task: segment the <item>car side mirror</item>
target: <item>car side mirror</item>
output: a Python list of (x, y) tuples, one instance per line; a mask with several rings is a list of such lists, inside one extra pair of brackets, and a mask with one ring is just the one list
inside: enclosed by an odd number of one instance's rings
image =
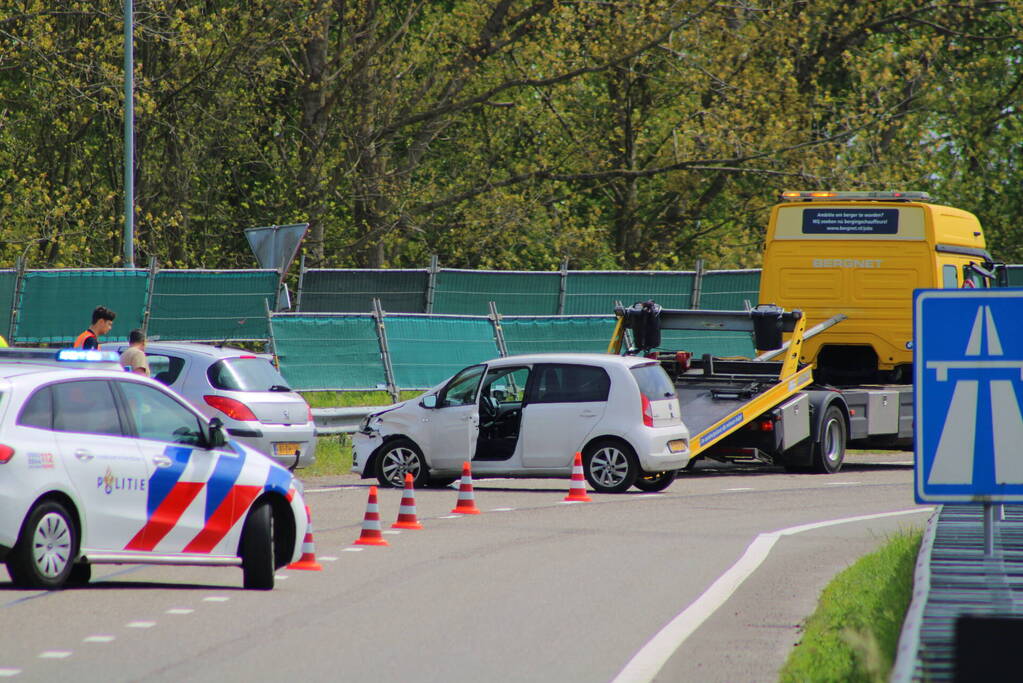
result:
[(209, 449), (223, 448), (228, 444), (224, 430), (224, 426), (220, 418), (214, 417), (210, 419), (208, 427), (208, 437), (207, 441)]
[(436, 408), (437, 402), (437, 396), (433, 394), (424, 397), (420, 402), (420, 406), (426, 408), (431, 409)]

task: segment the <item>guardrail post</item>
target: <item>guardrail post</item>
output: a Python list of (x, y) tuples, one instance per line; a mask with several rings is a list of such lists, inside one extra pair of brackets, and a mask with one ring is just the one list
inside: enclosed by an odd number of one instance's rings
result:
[(498, 348), (499, 356), (506, 357), (508, 352), (503, 333), (503, 328), (501, 322), (501, 316), (497, 310), (495, 302), (489, 300), (488, 304), (490, 312), (488, 316), (494, 329), (495, 341)]
[(149, 271), (147, 279), (147, 286), (146, 299), (141, 328), (142, 332), (148, 337), (148, 327), (151, 315), (151, 311), (152, 301), (155, 289), (157, 269), (157, 258), (154, 256), (150, 258), (149, 267)]
[(566, 257), (562, 263), (560, 273), (559, 290), (559, 294), (557, 310), (557, 315), (564, 315), (565, 303), (567, 288), (568, 265), (569, 261)]
[(703, 259), (697, 259), (692, 291), (691, 298), (690, 308), (695, 309), (699, 309), (702, 292), (702, 281), (704, 273), (704, 263)]
[(425, 294), (424, 312), (430, 315), (433, 311), (437, 274), (439, 270), (439, 260), (437, 255), (433, 254), (430, 259), (430, 263), (428, 271), (428, 277), (427, 286)]
[(14, 344), (15, 340), (19, 307), (20, 290), (23, 280), (25, 267), (23, 258), (19, 256), (16, 262), (16, 272), (13, 285), (12, 300), (12, 306), (6, 338), (10, 344)]
[(400, 395), (394, 379), (393, 367), (391, 361), (384, 322), (384, 314), (379, 298), (372, 298), (373, 311), (373, 315), (376, 325), (379, 346), (384, 367), (385, 377), (388, 393), (396, 404), (400, 399)]

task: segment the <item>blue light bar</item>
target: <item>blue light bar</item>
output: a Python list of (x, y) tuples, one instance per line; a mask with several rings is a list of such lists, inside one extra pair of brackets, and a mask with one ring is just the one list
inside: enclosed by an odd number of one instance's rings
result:
[(69, 349), (60, 349), (57, 353), (56, 358), (58, 361), (75, 362), (108, 362), (112, 361), (117, 362), (119, 358), (117, 352), (91, 349), (86, 350), (82, 349), (71, 348)]

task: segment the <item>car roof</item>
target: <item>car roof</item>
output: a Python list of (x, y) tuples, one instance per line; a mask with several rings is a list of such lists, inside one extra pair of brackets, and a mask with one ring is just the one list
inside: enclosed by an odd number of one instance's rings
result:
[(532, 364), (539, 363), (593, 364), (605, 366), (622, 366), (628, 368), (647, 364), (656, 363), (656, 361), (644, 357), (632, 356), (622, 356), (603, 353), (537, 353), (508, 356), (488, 361), (490, 365), (506, 365), (520, 363)]
[(260, 358), (269, 359), (269, 355), (250, 351), (233, 347), (186, 342), (146, 342), (146, 351), (150, 353), (161, 352), (204, 357), (216, 359), (225, 358), (232, 358), (242, 356), (254, 356)]

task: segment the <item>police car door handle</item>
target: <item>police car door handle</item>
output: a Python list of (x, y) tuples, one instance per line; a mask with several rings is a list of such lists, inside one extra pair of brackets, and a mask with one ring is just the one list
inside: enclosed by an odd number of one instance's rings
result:
[(584, 410), (584, 411), (580, 413), (580, 417), (598, 417), (598, 414), (590, 410)]
[(92, 460), (93, 456), (89, 450), (83, 449), (75, 449), (74, 454), (75, 458), (81, 461), (86, 462)]

